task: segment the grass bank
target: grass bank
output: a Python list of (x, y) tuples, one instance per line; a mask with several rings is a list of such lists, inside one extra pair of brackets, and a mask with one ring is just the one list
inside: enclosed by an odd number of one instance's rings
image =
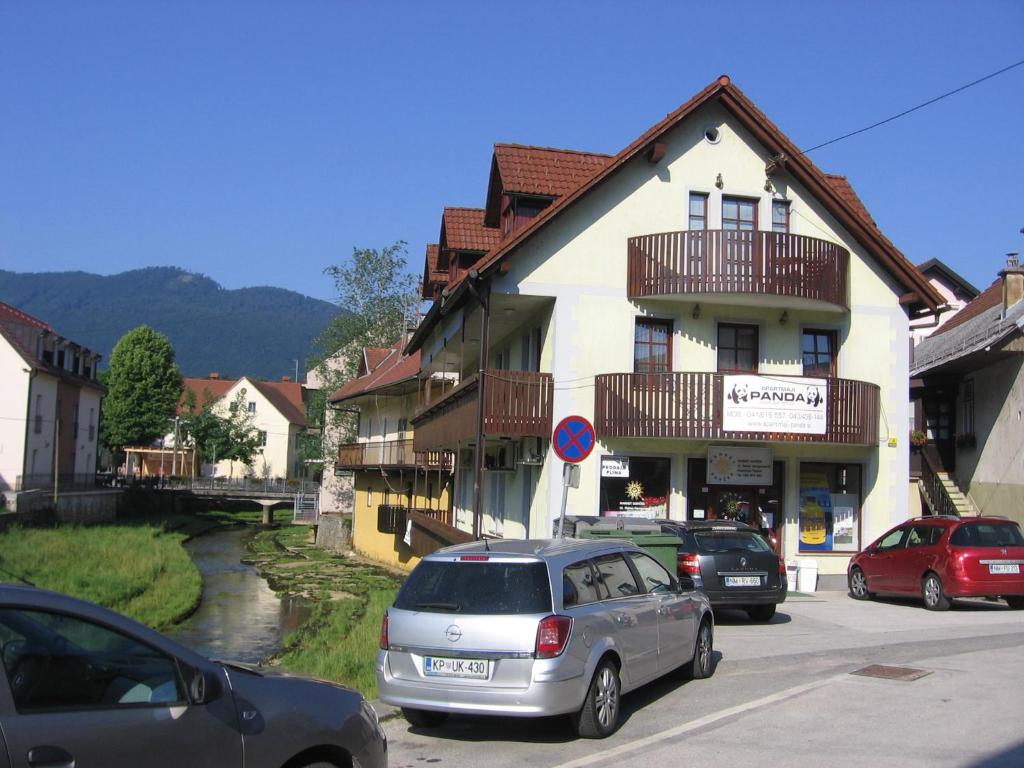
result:
[(287, 526), (282, 528), (260, 532), (251, 542), (252, 562), (275, 590), (304, 597), (315, 605), (310, 619), (286, 638), (283, 650), (272, 659), (271, 663), (293, 672), (343, 683), (357, 689), (370, 699), (377, 696), (374, 662), (378, 647), (380, 626), (384, 611), (393, 601), (402, 579), (383, 569), (353, 558), (338, 556), (312, 545), (309, 529), (299, 526)]

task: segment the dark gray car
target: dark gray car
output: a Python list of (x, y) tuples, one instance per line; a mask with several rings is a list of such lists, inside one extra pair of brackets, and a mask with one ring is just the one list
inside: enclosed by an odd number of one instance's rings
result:
[(211, 661), (130, 619), (92, 604), (52, 592), (26, 587), (0, 585), (0, 643), (4, 675), (0, 675), (0, 768), (79, 766), (170, 768), (379, 768), (387, 765), (387, 743), (374, 711), (359, 693), (335, 684), (269, 672), (260, 668)]

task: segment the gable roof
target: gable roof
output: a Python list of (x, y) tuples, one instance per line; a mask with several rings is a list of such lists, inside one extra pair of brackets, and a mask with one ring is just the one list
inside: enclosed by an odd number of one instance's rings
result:
[(212, 402), (222, 399), (240, 382), (244, 380), (263, 395), (280, 414), (291, 423), (303, 427), (307, 426), (306, 409), (303, 394), (303, 386), (299, 383), (288, 381), (270, 382), (241, 377), (240, 379), (206, 378), (183, 378), (184, 388), (178, 408), (178, 414), (184, 414), (189, 391), (194, 395), (196, 408), (202, 408), (208, 401)]
[(1004, 314), (1002, 299), (1002, 280), (998, 280), (963, 308), (944, 325), (919, 343), (914, 350), (914, 357), (911, 367), (911, 376), (917, 376), (952, 363), (961, 365), (970, 363), (966, 358), (976, 354), (982, 355), (1015, 333), (1024, 333), (1024, 300), (1010, 307)]
[(487, 194), (487, 204), (485, 221), (489, 226), (497, 227), (500, 219), (500, 199), (502, 193), (521, 194), (555, 198), (567, 194), (614, 160), (611, 155), (573, 150), (504, 143), (495, 143)]
[(438, 244), (427, 244), (426, 249), (423, 280), (421, 286), (421, 298), (431, 300), (435, 298), (435, 290), (439, 291), (445, 285), (448, 275), (447, 269), (441, 271), (439, 263), (440, 250)]
[(940, 279), (949, 284), (957, 298), (970, 301), (979, 295), (980, 291), (971, 283), (939, 259), (934, 258), (917, 265), (919, 270), (930, 279)]
[[(799, 181), (837, 220), (893, 278), (905, 292), (900, 298), (904, 304), (916, 304), (934, 312), (944, 302), (943, 298), (916, 268), (878, 229), (843, 176), (827, 177), (724, 74), (644, 133), (570, 192), (560, 197), (527, 224), (485, 255), (474, 267), (483, 278), (492, 273), (502, 261), (559, 215), (633, 159), (648, 149), (665, 134), (698, 109), (712, 102), (720, 104), (774, 156), (778, 157), (781, 168)], [(431, 310), (410, 343), (409, 350), (417, 348), (438, 315)], [(467, 280), (464, 275), (448, 287), (449, 300), (458, 302)], [(442, 304), (440, 315), (447, 311)]]
[(389, 350), (389, 354), (372, 370), (361, 376), (351, 379), (328, 397), (329, 402), (334, 403), (352, 399), (371, 392), (378, 392), (391, 386), (415, 380), (419, 374), (420, 362), (420, 355), (418, 351), (408, 355), (402, 353), (403, 342), (399, 341)]
[[(33, 369), (43, 371), (51, 375), (105, 392), (106, 387), (94, 378), (83, 376), (49, 362), (37, 354), (40, 335), (59, 337), (58, 333), (48, 324), (4, 302), (0, 302), (0, 337), (4, 338), (24, 361)], [(65, 341), (80, 350), (83, 355), (94, 358), (93, 368), (99, 363), (100, 355), (67, 338)]]
[(484, 209), (456, 207), (446, 207), (443, 212), (442, 221), (443, 242), (449, 250), (487, 252), (498, 244), (501, 234), (497, 228), (484, 226)]

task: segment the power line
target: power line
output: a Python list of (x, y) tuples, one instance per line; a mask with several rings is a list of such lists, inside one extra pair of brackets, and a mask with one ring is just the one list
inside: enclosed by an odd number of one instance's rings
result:
[(1024, 65), (1024, 59), (1014, 63), (971, 82), (947, 92), (883, 120), (849, 133), (840, 136), (800, 152), (799, 154), (805, 154), (873, 129), (898, 119), (955, 94), (961, 92), (1020, 66)]

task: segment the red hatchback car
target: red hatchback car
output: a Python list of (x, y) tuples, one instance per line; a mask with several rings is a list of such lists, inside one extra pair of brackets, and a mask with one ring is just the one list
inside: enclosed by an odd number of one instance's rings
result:
[(927, 609), (941, 611), (949, 608), (953, 597), (1002, 597), (1012, 609), (1024, 609), (1024, 535), (1016, 522), (1004, 518), (990, 517), (964, 518), (949, 516), (932, 516), (909, 520), (892, 529), (851, 559), (848, 569), (848, 582), (851, 596), (862, 601), (877, 594), (921, 596)]

